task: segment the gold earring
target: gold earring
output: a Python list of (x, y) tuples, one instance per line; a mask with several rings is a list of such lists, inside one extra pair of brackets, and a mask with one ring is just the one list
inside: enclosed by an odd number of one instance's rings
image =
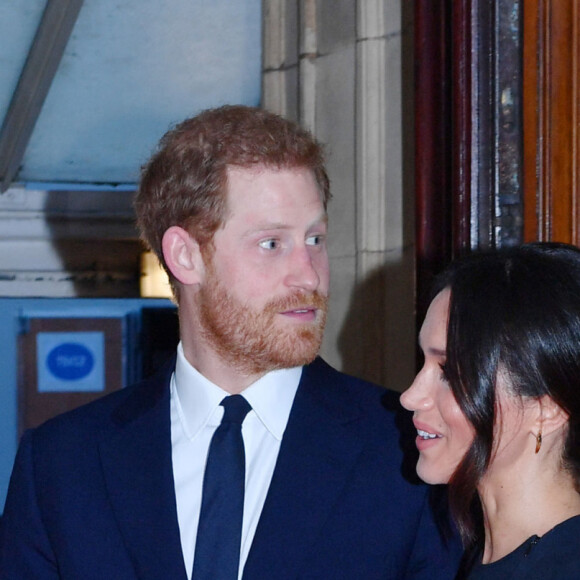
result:
[(542, 441), (542, 435), (541, 430), (540, 430), (537, 435), (536, 440), (536, 445), (535, 452), (536, 454), (539, 453), (541, 447)]

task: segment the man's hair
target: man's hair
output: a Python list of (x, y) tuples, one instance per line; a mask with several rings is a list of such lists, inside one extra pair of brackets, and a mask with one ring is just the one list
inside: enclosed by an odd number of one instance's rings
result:
[(175, 292), (176, 283), (163, 258), (162, 237), (171, 226), (180, 226), (191, 234), (204, 250), (212, 240), (214, 234), (225, 221), (227, 209), (227, 167), (232, 166), (246, 168), (262, 165), (274, 169), (307, 169), (312, 171), (325, 209), (330, 198), (329, 180), (324, 165), (324, 157), (322, 147), (309, 132), (292, 122), (262, 109), (244, 106), (225, 106), (205, 111), (179, 124), (163, 136), (158, 149), (142, 170), (140, 185), (135, 200), (137, 222), (142, 238), (157, 256), (168, 274)]
[(456, 401), (475, 431), (474, 441), (450, 480), (450, 505), (466, 544), (476, 539), (476, 523), (481, 515), (476, 488), (491, 462), (494, 448), (494, 426), (498, 419), (497, 374), (507, 378), (507, 388), (510, 395), (521, 398), (540, 398), (546, 394), (569, 415), (566, 438), (562, 454), (562, 464), (574, 478), (577, 488), (580, 481), (580, 249), (569, 245), (554, 243), (531, 243), (518, 247), (487, 253), (472, 255), (451, 265), (437, 280), (434, 287), (434, 295), (446, 288), (450, 289), (450, 306), (447, 333), (445, 372)]

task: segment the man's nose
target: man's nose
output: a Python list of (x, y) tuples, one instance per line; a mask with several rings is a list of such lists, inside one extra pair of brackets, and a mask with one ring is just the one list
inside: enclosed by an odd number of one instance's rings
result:
[(317, 270), (315, 262), (307, 247), (303, 247), (294, 249), (290, 262), (289, 269), (286, 278), (286, 284), (289, 286), (313, 292), (317, 289), (320, 283), (320, 276)]

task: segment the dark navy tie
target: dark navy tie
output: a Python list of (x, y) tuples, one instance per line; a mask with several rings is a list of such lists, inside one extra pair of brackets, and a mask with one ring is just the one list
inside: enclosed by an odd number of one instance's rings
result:
[(241, 428), (244, 418), (251, 409), (249, 403), (240, 395), (233, 395), (224, 398), (220, 404), (224, 407), (224, 416), (211, 441), (204, 476), (200, 517), (197, 534), (192, 580), (237, 580), (239, 567), (245, 480), (245, 456)]

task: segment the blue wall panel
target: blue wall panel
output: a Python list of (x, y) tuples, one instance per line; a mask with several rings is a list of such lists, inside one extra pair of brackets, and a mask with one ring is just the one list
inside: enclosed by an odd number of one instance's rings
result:
[(140, 324), (141, 314), (144, 308), (163, 308), (172, 307), (171, 301), (161, 299), (54, 299), (42, 298), (36, 299), (0, 298), (0, 378), (0, 506), (3, 506), (18, 442), (18, 338), (22, 322), (31, 318), (89, 318), (108, 317), (127, 319), (124, 341), (125, 347), (123, 355), (125, 381), (129, 382), (137, 376), (132, 362), (140, 347)]

